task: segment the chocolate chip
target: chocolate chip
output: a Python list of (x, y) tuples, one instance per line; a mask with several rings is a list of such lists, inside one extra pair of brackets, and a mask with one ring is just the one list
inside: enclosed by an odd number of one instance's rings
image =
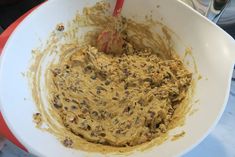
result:
[(125, 91), (125, 94), (128, 95), (131, 93), (129, 91)]
[(63, 141), (63, 145), (66, 147), (72, 147), (73, 141), (69, 138), (67, 138)]
[(62, 104), (59, 99), (59, 95), (55, 95), (54, 98), (53, 102), (52, 102), (55, 108), (58, 109), (62, 108), (63, 105)]
[(125, 108), (123, 112), (123, 113), (128, 112), (132, 109), (130, 108), (129, 106)]
[(97, 111), (93, 111), (92, 114), (94, 116), (98, 116), (98, 112)]
[(66, 64), (65, 67), (66, 69), (70, 69), (70, 66)]
[(121, 130), (119, 128), (117, 131), (116, 129), (116, 134), (120, 134), (121, 132)]
[(71, 107), (72, 110), (77, 110), (79, 108), (77, 106), (73, 105)]
[(99, 94), (102, 92), (100, 91), (107, 91), (104, 87), (100, 86), (97, 86), (96, 89), (97, 90), (96, 93)]
[(135, 78), (137, 77), (136, 74), (137, 73), (133, 73), (132, 77)]
[(98, 135), (98, 133), (94, 131), (92, 131), (91, 134), (91, 136), (93, 136), (97, 137)]
[(55, 77), (60, 74), (61, 74), (61, 69), (57, 68), (54, 69), (50, 71), (53, 73), (54, 77)]
[(91, 126), (87, 124), (87, 123), (86, 119), (85, 121), (81, 123), (79, 127), (84, 130), (91, 130)]
[(129, 83), (125, 83), (124, 85), (124, 89), (127, 90), (129, 85), (127, 84)]
[(101, 78), (101, 79), (106, 80), (107, 76), (106, 72), (102, 71), (101, 71), (98, 73)]
[(118, 98), (117, 97), (113, 97), (112, 100), (118, 100)]
[(63, 108), (61, 107), (63, 106), (61, 102), (55, 102), (57, 103), (53, 103), (54, 107), (57, 109)]
[(156, 114), (156, 113), (152, 111), (148, 111), (148, 113), (149, 113), (151, 118), (153, 118)]
[(170, 115), (173, 115), (174, 113), (174, 109), (172, 108), (171, 107), (168, 111), (169, 116)]
[(65, 28), (63, 24), (59, 24), (58, 26), (57, 24), (56, 30), (59, 31), (64, 31)]
[(65, 106), (64, 109), (67, 110), (68, 110), (68, 107)]
[(39, 113), (35, 113), (36, 116), (41, 116), (41, 114)]
[(99, 94), (102, 92), (99, 90), (97, 90), (96, 93)]
[(113, 121), (113, 125), (114, 123), (115, 125), (119, 123), (119, 121), (116, 117)]
[(84, 99), (80, 104), (83, 106), (87, 106), (87, 103)]
[(70, 99), (66, 98), (64, 99), (66, 102), (70, 102)]
[(79, 102), (75, 100), (72, 100), (73, 103), (78, 104), (79, 104)]
[(93, 111), (91, 114), (92, 118), (96, 119), (100, 119), (100, 116), (98, 112), (97, 111)]
[(96, 80), (97, 76), (95, 74), (90, 77), (92, 80)]
[(128, 77), (130, 74), (131, 73), (127, 70), (129, 69), (123, 69), (123, 72), (126, 77)]
[(85, 114), (89, 112), (89, 110), (85, 108), (83, 108), (82, 111), (83, 114)]
[(105, 81), (105, 85), (109, 85), (111, 82), (107, 80)]
[(125, 134), (125, 130), (121, 129), (118, 129), (118, 131), (117, 129), (115, 133), (118, 134)]
[(99, 90), (108, 91), (103, 87), (101, 86), (97, 86), (96, 89)]
[(138, 101), (138, 102), (141, 106), (144, 105), (144, 101), (141, 97)]
[(152, 78), (145, 78), (144, 81), (147, 82), (151, 82), (149, 83), (153, 82)]
[(135, 124), (139, 124), (141, 121), (139, 117), (136, 117)]
[(92, 71), (92, 66), (90, 65), (88, 65), (84, 68), (84, 72), (89, 73), (93, 72)]
[(104, 133), (100, 133), (100, 136), (105, 137), (107, 135)]
[(104, 130), (104, 129), (101, 125), (97, 125), (95, 128), (96, 131), (100, 131), (99, 132)]

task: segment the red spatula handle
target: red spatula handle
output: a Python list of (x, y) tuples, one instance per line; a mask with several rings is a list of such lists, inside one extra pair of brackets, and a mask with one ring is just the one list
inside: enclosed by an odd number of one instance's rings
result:
[[(29, 151), (17, 140), (17, 139), (12, 133), (8, 127), (0, 111), (0, 136), (2, 136), (6, 138), (23, 150), (27, 152)], [(36, 7), (30, 10), (22, 16), (7, 28), (0, 36), (0, 55), (1, 53), (3, 48), (8, 39), (11, 34), (22, 20), (35, 9), (38, 7)], [(3, 104), (6, 105), (8, 104)]]
[(122, 9), (124, 2), (124, 0), (117, 0), (116, 3), (113, 14), (113, 16), (118, 16), (120, 13)]

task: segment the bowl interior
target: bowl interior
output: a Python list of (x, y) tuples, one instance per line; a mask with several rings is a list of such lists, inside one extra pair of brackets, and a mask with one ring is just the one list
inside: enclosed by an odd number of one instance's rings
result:
[[(161, 154), (158, 156), (173, 156), (181, 154), (185, 152), (194, 146), (204, 138), (218, 120), (224, 109), (228, 96), (229, 87), (232, 68), (231, 39), (220, 29), (178, 1), (166, 0), (153, 0), (149, 1), (135, 0), (134, 4), (132, 0), (126, 0), (124, 6), (122, 14), (127, 17), (133, 18), (137, 21), (143, 21), (146, 15), (151, 15), (154, 20), (160, 21), (168, 26), (176, 35), (174, 42), (178, 55), (183, 56), (186, 48), (191, 48), (193, 56), (196, 62), (198, 71), (203, 78), (197, 82), (194, 99), (192, 103), (192, 110), (197, 111), (193, 114), (188, 116), (184, 126), (172, 130), (170, 134), (179, 133), (183, 130), (186, 132), (185, 136), (175, 141), (169, 140), (158, 146), (143, 152), (132, 154), (134, 156), (156, 156), (156, 154)], [(44, 44), (52, 31), (58, 23), (66, 23), (74, 18), (77, 11), (81, 11), (86, 6), (94, 5), (97, 1), (93, 0), (87, 1), (67, 0), (48, 1), (26, 18), (14, 32), (8, 41), (4, 49), (2, 59), (0, 73), (0, 102), (1, 111), (9, 127), (19, 140), (28, 148), (30, 152), (39, 156), (85, 156), (86, 152), (64, 148), (61, 144), (54, 136), (46, 132), (41, 131), (35, 128), (35, 124), (32, 121), (32, 114), (36, 112), (35, 104), (32, 98), (31, 91), (28, 85), (28, 79), (21, 74), (28, 70), (29, 64), (32, 57), (32, 49)], [(111, 0), (112, 7), (115, 1)], [(101, 154), (90, 154), (96, 156)], [(189, 59), (191, 63), (194, 61)]]

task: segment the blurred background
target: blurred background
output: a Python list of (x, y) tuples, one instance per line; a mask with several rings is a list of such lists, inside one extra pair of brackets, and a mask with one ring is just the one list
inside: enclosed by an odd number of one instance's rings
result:
[[(45, 1), (46, 0), (0, 0), (0, 33), (4, 30), (13, 22), (23, 14), (33, 7)], [(224, 11), (218, 21), (217, 24), (230, 34), (232, 36), (235, 38), (235, 0), (230, 0), (230, 1), (224, 10)], [(205, 9), (209, 7), (208, 6), (210, 0), (181, 0), (183, 1), (190, 5), (203, 14), (205, 13)], [(229, 1), (227, 0), (214, 0), (217, 1)]]

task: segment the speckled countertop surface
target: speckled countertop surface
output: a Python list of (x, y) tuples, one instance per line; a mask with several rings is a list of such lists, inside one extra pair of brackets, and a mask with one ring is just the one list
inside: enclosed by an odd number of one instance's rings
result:
[[(235, 157), (235, 102), (235, 79), (231, 84), (230, 96), (228, 101), (227, 106), (223, 115), (219, 122), (215, 128), (208, 137), (205, 138), (199, 145), (189, 152), (186, 154), (182, 156), (185, 157)], [(25, 153), (20, 150), (10, 142), (5, 140), (0, 137), (0, 157), (33, 157), (32, 155)], [(226, 28), (226, 22), (230, 21), (225, 19), (221, 19), (220, 25), (224, 25)], [(235, 10), (230, 8), (227, 12), (225, 10), (225, 14), (228, 14)], [(234, 23), (234, 27), (229, 26), (231, 32), (231, 29), (235, 29), (235, 25)], [(232, 3), (235, 4), (235, 0), (231, 0)], [(183, 0), (186, 1), (186, 2), (191, 0)], [(235, 76), (235, 70), (234, 72), (234, 78)], [(230, 17), (234, 17), (232, 16), (230, 15)], [(0, 21), (1, 23), (1, 18)]]

